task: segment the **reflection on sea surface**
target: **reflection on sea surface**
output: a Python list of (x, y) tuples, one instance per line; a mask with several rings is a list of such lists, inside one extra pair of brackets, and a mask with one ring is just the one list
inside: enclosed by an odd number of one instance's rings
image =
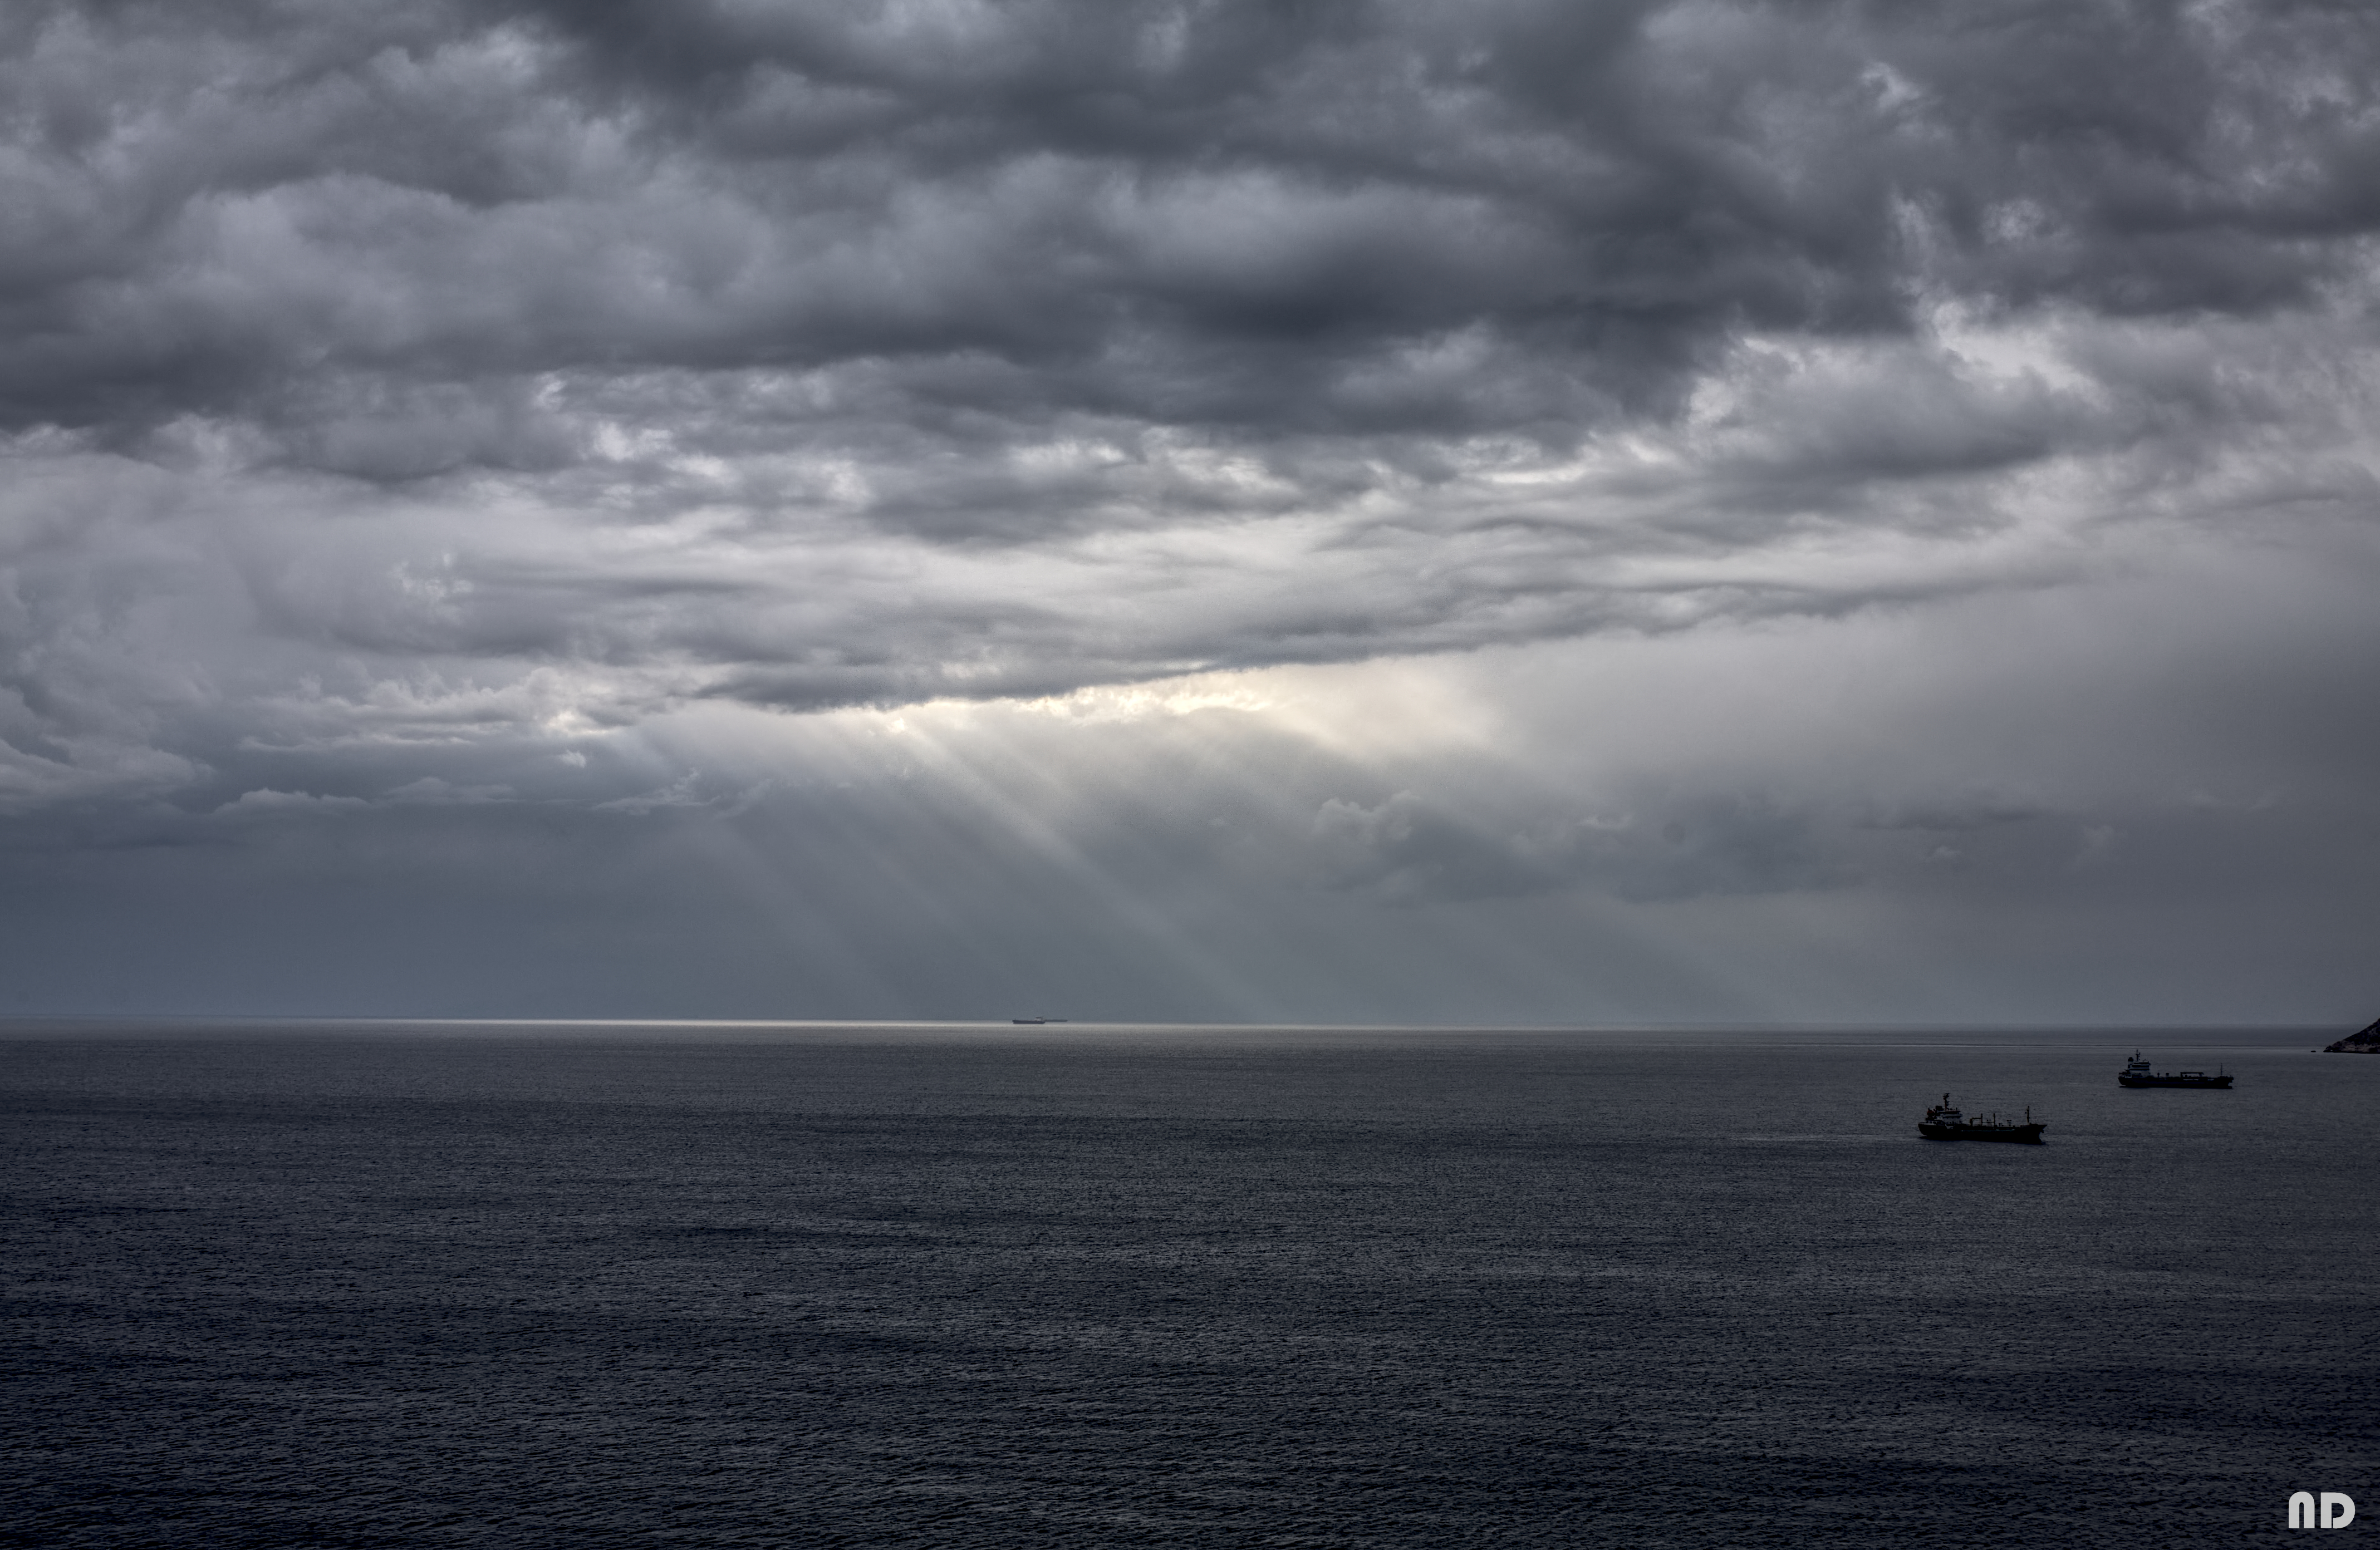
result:
[[(2140, 1034), (1695, 1033), (1580, 1035), (1301, 1030), (338, 1025), (18, 1028), (0, 1037), (7, 1314), (17, 1334), (0, 1396), (10, 1519), (46, 1544), (1683, 1544), (2072, 1543), (2086, 1507), (2095, 1544), (2227, 1545), (2276, 1526), (2289, 1490), (2366, 1482), (2380, 1367), (2368, 1313), (2380, 1207), (2364, 1183), (2380, 1062), (2308, 1054), (2308, 1034), (2160, 1035), (2160, 1057), (2239, 1073), (2232, 1092), (2123, 1091), (2113, 1079)], [(1944, 1090), (2051, 1124), (2044, 1147), (1944, 1146), (1917, 1139), (1919, 1113)]]

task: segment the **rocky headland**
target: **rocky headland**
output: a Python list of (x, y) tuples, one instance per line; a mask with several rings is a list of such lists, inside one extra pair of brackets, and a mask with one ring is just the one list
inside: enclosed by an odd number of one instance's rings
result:
[(2325, 1047), (2325, 1052), (2364, 1053), (2380, 1054), (2380, 1019), (2358, 1032)]

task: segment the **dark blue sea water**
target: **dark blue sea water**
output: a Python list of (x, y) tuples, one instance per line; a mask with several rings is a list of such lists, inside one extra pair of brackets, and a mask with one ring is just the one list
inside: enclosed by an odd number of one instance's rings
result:
[[(0, 1354), (0, 1533), (39, 1545), (2225, 1545), (2279, 1542), (2289, 1491), (2345, 1490), (2380, 1530), (2380, 1197), (2372, 1185), (2380, 1058), (2313, 1055), (2301, 1033), (1406, 1033), (1389, 1031), (350, 1024), (192, 1027), (18, 1024), (0, 1031), (0, 1270), (9, 1337)], [(1912, 1125), (1940, 1092), (2050, 1122), (2044, 1147), (1925, 1143)], [(2120, 1091), (2112, 1076), (2138, 1041), (2163, 1065), (2228, 1063), (2233, 1092)]]

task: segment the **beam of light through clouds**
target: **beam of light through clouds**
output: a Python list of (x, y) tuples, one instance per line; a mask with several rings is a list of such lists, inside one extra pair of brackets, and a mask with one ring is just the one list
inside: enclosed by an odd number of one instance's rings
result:
[(2361, 4), (1479, 3), (22, 3), (0, 25), (0, 1009), (1365, 1019), (2369, 1018), (2380, 893), (2379, 26)]

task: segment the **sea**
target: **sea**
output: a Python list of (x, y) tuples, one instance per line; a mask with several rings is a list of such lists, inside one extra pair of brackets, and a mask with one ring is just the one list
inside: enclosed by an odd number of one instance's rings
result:
[[(0, 1539), (41, 1546), (2228, 1546), (2294, 1543), (2284, 1508), (2292, 1492), (2348, 1494), (2380, 1533), (2380, 1058), (2313, 1053), (2338, 1030), (1638, 1029), (1582, 1031), (1192, 1026), (17, 1022), (0, 1025)], [(1962, 1108), (2047, 1121), (2041, 1146), (1925, 1142), (1914, 1124), (1947, 1091)], [(2232, 1091), (2120, 1090), (2114, 1075), (2137, 1047), (2160, 1067), (2225, 1067)]]

